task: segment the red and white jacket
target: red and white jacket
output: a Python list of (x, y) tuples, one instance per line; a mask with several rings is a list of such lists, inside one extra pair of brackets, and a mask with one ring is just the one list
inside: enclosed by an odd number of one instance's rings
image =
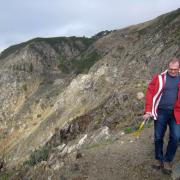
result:
[[(157, 119), (157, 110), (162, 94), (164, 87), (165, 87), (166, 79), (167, 70), (158, 75), (155, 75), (152, 80), (149, 84), (146, 93), (145, 108), (145, 112), (151, 112), (155, 120)], [(180, 124), (180, 83), (179, 81), (178, 88), (178, 97), (174, 107), (174, 113), (177, 124)]]

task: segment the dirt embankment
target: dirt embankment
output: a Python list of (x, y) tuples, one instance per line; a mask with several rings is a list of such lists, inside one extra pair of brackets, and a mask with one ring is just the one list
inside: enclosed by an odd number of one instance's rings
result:
[[(38, 166), (34, 167), (27, 171), (21, 174), (21, 179), (36, 179), (67, 180), (125, 180), (165, 180), (173, 179), (171, 176), (163, 174), (160, 170), (155, 170), (151, 167), (154, 162), (154, 155), (153, 132), (153, 127), (150, 128), (145, 128), (138, 139), (132, 134), (123, 134), (119, 133), (117, 140), (110, 142), (106, 144), (100, 144), (84, 149), (80, 150), (80, 156), (72, 160), (72, 155), (66, 158), (62, 165), (62, 162), (58, 169), (53, 169), (50, 167)], [(178, 149), (174, 162), (174, 168), (176, 167), (180, 158), (180, 152)], [(167, 140), (165, 140), (165, 144), (167, 144)], [(20, 178), (20, 176), (17, 177)]]

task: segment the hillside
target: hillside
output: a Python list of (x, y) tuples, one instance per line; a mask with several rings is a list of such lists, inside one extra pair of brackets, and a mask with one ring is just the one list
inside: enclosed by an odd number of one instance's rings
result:
[[(165, 175), (160, 171), (152, 169), (153, 161), (153, 153), (152, 128), (146, 128), (138, 139), (132, 134), (127, 134), (123, 135), (119, 132), (117, 136), (116, 134), (116, 139), (103, 141), (100, 143), (82, 148), (77, 152), (70, 153), (68, 157), (62, 157), (59, 153), (61, 148), (57, 147), (48, 159), (48, 161), (42, 161), (37, 165), (33, 167), (29, 168), (24, 168), (16, 171), (17, 175), (13, 178), (14, 180), (23, 179), (39, 179), (72, 180), (84, 180), (88, 179), (93, 180), (111, 180), (109, 179), (117, 180), (121, 179), (134, 180), (146, 179), (151, 180), (169, 180), (171, 176)], [(179, 173), (177, 173), (177, 166), (179, 166), (178, 161), (180, 157), (180, 153), (179, 150), (176, 156), (175, 161), (172, 177), (175, 179), (178, 177)]]
[[(10, 47), (1, 53), (0, 58), (0, 88), (1, 92), (0, 97), (0, 143), (2, 147), (0, 150), (0, 155), (6, 160), (6, 166), (8, 170), (17, 169), (22, 171), (15, 177), (19, 178), (34, 179), (40, 176), (43, 169), (44, 164), (48, 167), (47, 176), (51, 174), (56, 178), (62, 175), (66, 178), (72, 178), (76, 177), (76, 172), (71, 171), (73, 168), (80, 168), (77, 174), (84, 178), (95, 179), (98, 173), (103, 174), (104, 180), (107, 174), (107, 179), (112, 176), (115, 180), (119, 175), (120, 177), (130, 179), (131, 175), (123, 174), (127, 169), (122, 167), (121, 163), (116, 167), (118, 161), (115, 157), (122, 159), (123, 164), (127, 162), (127, 167), (131, 166), (130, 171), (135, 171), (134, 180), (139, 178), (146, 179), (152, 179), (150, 170), (143, 167), (146, 162), (150, 166), (151, 160), (147, 157), (152, 151), (152, 144), (148, 142), (144, 139), (136, 141), (134, 146), (131, 145), (123, 146), (121, 151), (121, 142), (119, 132), (129, 133), (135, 130), (141, 121), (144, 107), (144, 95), (147, 85), (153, 74), (166, 69), (166, 65), (170, 58), (175, 57), (180, 58), (180, 9), (160, 16), (153, 20), (118, 30), (101, 32), (91, 38), (77, 37), (36, 38), (20, 44)], [(144, 150), (144, 158), (139, 161), (139, 164), (133, 164), (134, 153), (133, 148), (137, 148), (136, 155), (141, 152), (140, 145)], [(75, 157), (73, 156), (80, 151), (85, 155), (77, 166), (67, 160)], [(108, 164), (111, 160), (115, 171), (110, 172)], [(141, 168), (145, 172), (150, 173), (149, 178), (145, 174), (138, 174)], [(93, 147), (103, 143), (103, 151), (99, 145), (96, 150), (87, 147)], [(103, 157), (112, 152), (112, 156), (104, 161)], [(132, 159), (128, 160), (129, 156), (125, 156), (125, 152), (129, 152)], [(97, 159), (97, 163), (89, 162), (92, 159)], [(85, 167), (84, 163), (88, 165), (87, 170), (79, 166)], [(36, 152), (38, 157), (32, 159)], [(125, 139), (130, 137), (132, 135), (126, 135)], [(104, 164), (103, 168), (101, 173), (101, 164)], [(120, 167), (122, 171), (116, 172)], [(72, 176), (66, 174), (72, 172)], [(140, 167), (136, 169), (136, 165)], [(80, 172), (82, 170), (84, 174)]]

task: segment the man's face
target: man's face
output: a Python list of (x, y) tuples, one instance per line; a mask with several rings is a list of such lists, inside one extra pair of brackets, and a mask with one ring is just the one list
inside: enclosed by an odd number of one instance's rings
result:
[(178, 66), (180, 66), (178, 62), (174, 62), (176, 63), (170, 63), (168, 67), (168, 71), (169, 75), (174, 77), (178, 75), (179, 73), (180, 67)]

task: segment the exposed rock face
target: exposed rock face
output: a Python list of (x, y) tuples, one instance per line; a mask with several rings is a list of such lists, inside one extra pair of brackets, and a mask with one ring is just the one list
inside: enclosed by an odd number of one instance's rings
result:
[[(109, 131), (120, 129), (139, 121), (143, 112), (143, 108), (144, 94), (148, 81), (153, 74), (166, 69), (166, 64), (172, 56), (180, 57), (180, 9), (175, 11), (161, 16), (151, 21), (119, 30), (101, 33), (91, 38), (78, 38), (74, 37), (66, 38), (58, 38), (46, 39), (38, 38), (9, 48), (3, 52), (0, 57), (0, 107), (0, 143), (4, 147), (0, 149), (0, 153), (6, 155), (6, 161), (9, 166), (13, 166), (22, 162), (27, 159), (30, 153), (37, 148), (46, 145), (51, 148), (58, 147), (59, 151), (64, 152), (71, 151), (66, 147), (70, 147), (71, 141), (75, 141), (76, 149), (82, 146), (86, 141), (91, 145), (93, 139), (98, 141), (111, 136)], [(58, 168), (63, 165), (59, 163)]]

